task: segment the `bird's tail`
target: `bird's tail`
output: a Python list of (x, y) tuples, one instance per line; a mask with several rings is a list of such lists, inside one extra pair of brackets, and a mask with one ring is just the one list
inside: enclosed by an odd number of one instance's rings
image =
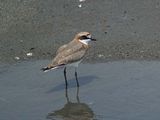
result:
[(47, 72), (51, 70), (57, 69), (63, 67), (64, 67), (65, 64), (61, 64), (59, 65), (48, 65), (48, 66), (41, 69), (43, 72)]

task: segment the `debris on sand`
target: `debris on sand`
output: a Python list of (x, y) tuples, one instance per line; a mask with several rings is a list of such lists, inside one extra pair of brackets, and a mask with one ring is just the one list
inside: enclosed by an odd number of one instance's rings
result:
[(20, 57), (17, 56), (13, 58), (17, 59), (15, 60), (20, 60)]
[(81, 8), (82, 6), (82, 4), (79, 4), (78, 7)]
[(32, 55), (34, 54), (30, 52), (26, 54), (28, 57), (34, 56)]

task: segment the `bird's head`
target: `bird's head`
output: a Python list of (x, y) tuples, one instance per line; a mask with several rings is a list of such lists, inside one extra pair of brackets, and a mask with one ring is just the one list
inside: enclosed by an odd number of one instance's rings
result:
[(78, 40), (78, 41), (86, 45), (89, 45), (87, 44), (91, 41), (96, 41), (96, 39), (92, 38), (91, 34), (88, 32), (81, 32), (79, 33), (74, 37)]

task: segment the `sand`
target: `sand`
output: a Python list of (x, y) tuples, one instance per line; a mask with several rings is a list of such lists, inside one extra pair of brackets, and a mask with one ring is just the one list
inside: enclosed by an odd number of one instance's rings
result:
[[(111, 0), (88, 0), (84, 1), (72, 0), (16, 0), (13, 1), (7, 0), (0, 2), (0, 62), (5, 63), (10, 63), (23, 60), (34, 59), (52, 59), (54, 56), (57, 48), (73, 39), (74, 35), (78, 32), (83, 31), (89, 31), (99, 41), (91, 44), (91, 48), (84, 62), (103, 62), (115, 60), (130, 59), (139, 60), (143, 59), (148, 60), (160, 60), (160, 33), (159, 35), (160, 27), (159, 13), (160, 7), (160, 2), (157, 0), (140, 0), (117, 0), (119, 1)], [(27, 56), (28, 53), (32, 56)]]

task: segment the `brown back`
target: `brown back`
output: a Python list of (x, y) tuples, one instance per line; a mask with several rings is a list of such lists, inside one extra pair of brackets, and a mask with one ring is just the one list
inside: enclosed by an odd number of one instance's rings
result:
[(61, 46), (57, 51), (56, 57), (53, 59), (52, 64), (54, 66), (64, 64), (70, 63), (78, 61), (83, 58), (88, 49), (88, 46), (83, 44), (76, 40), (71, 41), (69, 44), (68, 44)]

